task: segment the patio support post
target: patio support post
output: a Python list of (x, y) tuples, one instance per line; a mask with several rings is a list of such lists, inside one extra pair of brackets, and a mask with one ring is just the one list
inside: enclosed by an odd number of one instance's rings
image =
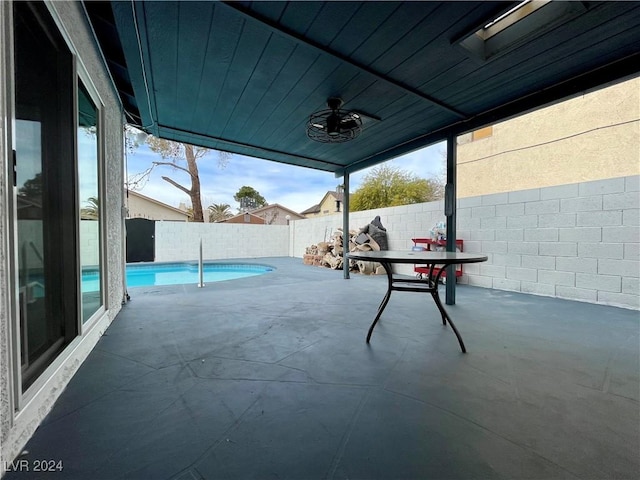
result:
[(344, 279), (349, 279), (350, 277), (348, 252), (349, 248), (349, 172), (344, 172), (343, 199), (342, 203), (343, 209), (343, 269)]
[[(446, 169), (445, 204), (446, 228), (446, 251), (451, 252), (456, 252), (456, 175), (457, 153), (457, 135), (450, 133), (447, 137), (447, 165)], [(455, 273), (456, 265), (450, 265), (446, 271), (446, 294), (445, 301), (447, 305), (455, 305), (455, 296), (456, 278)]]

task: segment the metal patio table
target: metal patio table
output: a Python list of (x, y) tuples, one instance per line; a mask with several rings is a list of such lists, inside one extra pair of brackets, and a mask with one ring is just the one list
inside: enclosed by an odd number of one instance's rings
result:
[[(366, 340), (368, 344), (373, 330), (388, 303), (392, 291), (424, 292), (430, 293), (442, 317), (443, 326), (448, 322), (458, 339), (462, 352), (466, 354), (466, 347), (455, 325), (443, 306), (438, 293), (438, 287), (439, 281), (447, 266), (456, 264), (475, 263), (487, 261), (487, 256), (471, 253), (451, 252), (415, 251), (371, 251), (367, 252), (348, 252), (349, 259), (366, 261), (379, 262), (385, 270), (388, 281), (387, 291), (380, 305), (376, 316), (369, 329)], [(426, 278), (417, 279), (393, 277), (392, 264), (407, 264), (424, 265), (428, 267), (429, 272)], [(443, 266), (437, 269), (436, 266)]]

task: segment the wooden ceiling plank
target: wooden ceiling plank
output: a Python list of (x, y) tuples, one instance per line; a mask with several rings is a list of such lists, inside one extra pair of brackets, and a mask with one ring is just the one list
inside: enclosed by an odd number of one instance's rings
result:
[(233, 61), (239, 37), (243, 32), (244, 21), (236, 16), (231, 14), (227, 9), (214, 7), (213, 18), (213, 24), (208, 42), (206, 54), (201, 70), (199, 83), (196, 89), (198, 95), (192, 108), (192, 116), (189, 129), (191, 131), (200, 130), (205, 133), (213, 115), (215, 115), (215, 107), (222, 92), (224, 83), (227, 78), (225, 74), (220, 72), (226, 72)]
[[(347, 56), (343, 55), (338, 52), (333, 51), (319, 43), (315, 38), (302, 36), (281, 25), (274, 22), (267, 18), (259, 16), (254, 12), (241, 9), (237, 4), (229, 2), (222, 2), (226, 5), (237, 10), (244, 15), (268, 27), (279, 34), (290, 37), (304, 45), (314, 48), (339, 59), (346, 64), (348, 64), (381, 80), (389, 83), (395, 87), (435, 105), (452, 113), (460, 118), (466, 118), (465, 113), (459, 111), (454, 108), (399, 81), (381, 74), (364, 65), (360, 64)], [(335, 5), (343, 4), (336, 2)]]
[(224, 81), (215, 105), (211, 110), (212, 114), (207, 126), (204, 131), (216, 137), (221, 137), (225, 125), (253, 72), (263, 53), (265, 47), (271, 35), (267, 30), (250, 26), (245, 23), (241, 35), (238, 40), (232, 61), (225, 73)]
[[(160, 116), (175, 109), (175, 88), (178, 52), (176, 36), (166, 35), (166, 31), (173, 31), (177, 29), (178, 5), (170, 2), (163, 8), (158, 8), (158, 4), (154, 2), (138, 2), (134, 6), (139, 23), (144, 22), (145, 28), (140, 28), (140, 32), (146, 32), (146, 38), (142, 39), (143, 48), (147, 49), (148, 55), (143, 50), (147, 79), (151, 80), (150, 92), (155, 108), (155, 116), (160, 122)], [(142, 11), (142, 15), (138, 15), (138, 11)]]
[(188, 125), (192, 123), (193, 113), (197, 104), (200, 89), (203, 83), (202, 76), (212, 34), (213, 8), (213, 3), (199, 4), (197, 9), (191, 8), (188, 2), (180, 2), (179, 9), (178, 26), (179, 30), (178, 41), (178, 53), (175, 88), (176, 105), (174, 110), (166, 114), (172, 116), (174, 123), (180, 125)]
[[(241, 138), (247, 133), (243, 128), (245, 124), (251, 120), (256, 107), (260, 102), (271, 90), (275, 81), (296, 48), (296, 44), (277, 36), (271, 36), (242, 93), (238, 99), (234, 109), (228, 117), (227, 122), (222, 132), (222, 136), (232, 138)], [(294, 73), (301, 74), (300, 70)]]

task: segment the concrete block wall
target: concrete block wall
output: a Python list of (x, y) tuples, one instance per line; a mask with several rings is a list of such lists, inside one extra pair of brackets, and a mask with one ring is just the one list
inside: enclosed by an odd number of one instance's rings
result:
[(197, 260), (199, 256), (199, 245), (202, 238), (203, 254), (203, 260), (213, 260), (233, 258), (243, 258), (285, 256), (289, 256), (289, 227), (285, 225), (255, 225), (215, 223), (160, 222), (155, 224), (155, 261), (159, 262)]
[[(488, 261), (480, 264), (465, 265), (459, 282), (483, 287), (556, 297), (635, 309), (640, 309), (639, 275), (640, 267), (640, 176), (624, 177), (458, 199), (457, 237), (464, 240), (464, 251), (488, 255)], [(412, 237), (428, 237), (430, 229), (439, 221), (444, 220), (442, 201), (358, 212), (350, 214), (350, 229), (357, 230), (379, 215), (387, 230), (390, 249), (407, 250), (413, 246)], [(302, 257), (306, 247), (330, 238), (331, 232), (342, 226), (342, 215), (292, 222), (289, 256)], [(412, 266), (399, 265), (396, 273), (413, 274)]]
[(473, 285), (564, 298), (636, 309), (640, 308), (638, 281), (640, 266), (638, 251), (640, 236), (640, 176), (631, 176), (493, 195), (465, 198), (458, 200), (458, 237), (465, 239), (465, 251), (486, 254), (490, 259), (487, 263), (465, 266), (461, 281)]

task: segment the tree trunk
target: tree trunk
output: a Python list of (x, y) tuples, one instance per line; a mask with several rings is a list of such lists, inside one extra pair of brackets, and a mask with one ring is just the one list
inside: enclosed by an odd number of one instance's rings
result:
[(184, 144), (186, 161), (187, 161), (188, 168), (191, 178), (191, 188), (189, 192), (192, 205), (193, 215), (193, 222), (204, 222), (204, 218), (201, 197), (201, 189), (195, 151), (193, 146), (188, 144)]

